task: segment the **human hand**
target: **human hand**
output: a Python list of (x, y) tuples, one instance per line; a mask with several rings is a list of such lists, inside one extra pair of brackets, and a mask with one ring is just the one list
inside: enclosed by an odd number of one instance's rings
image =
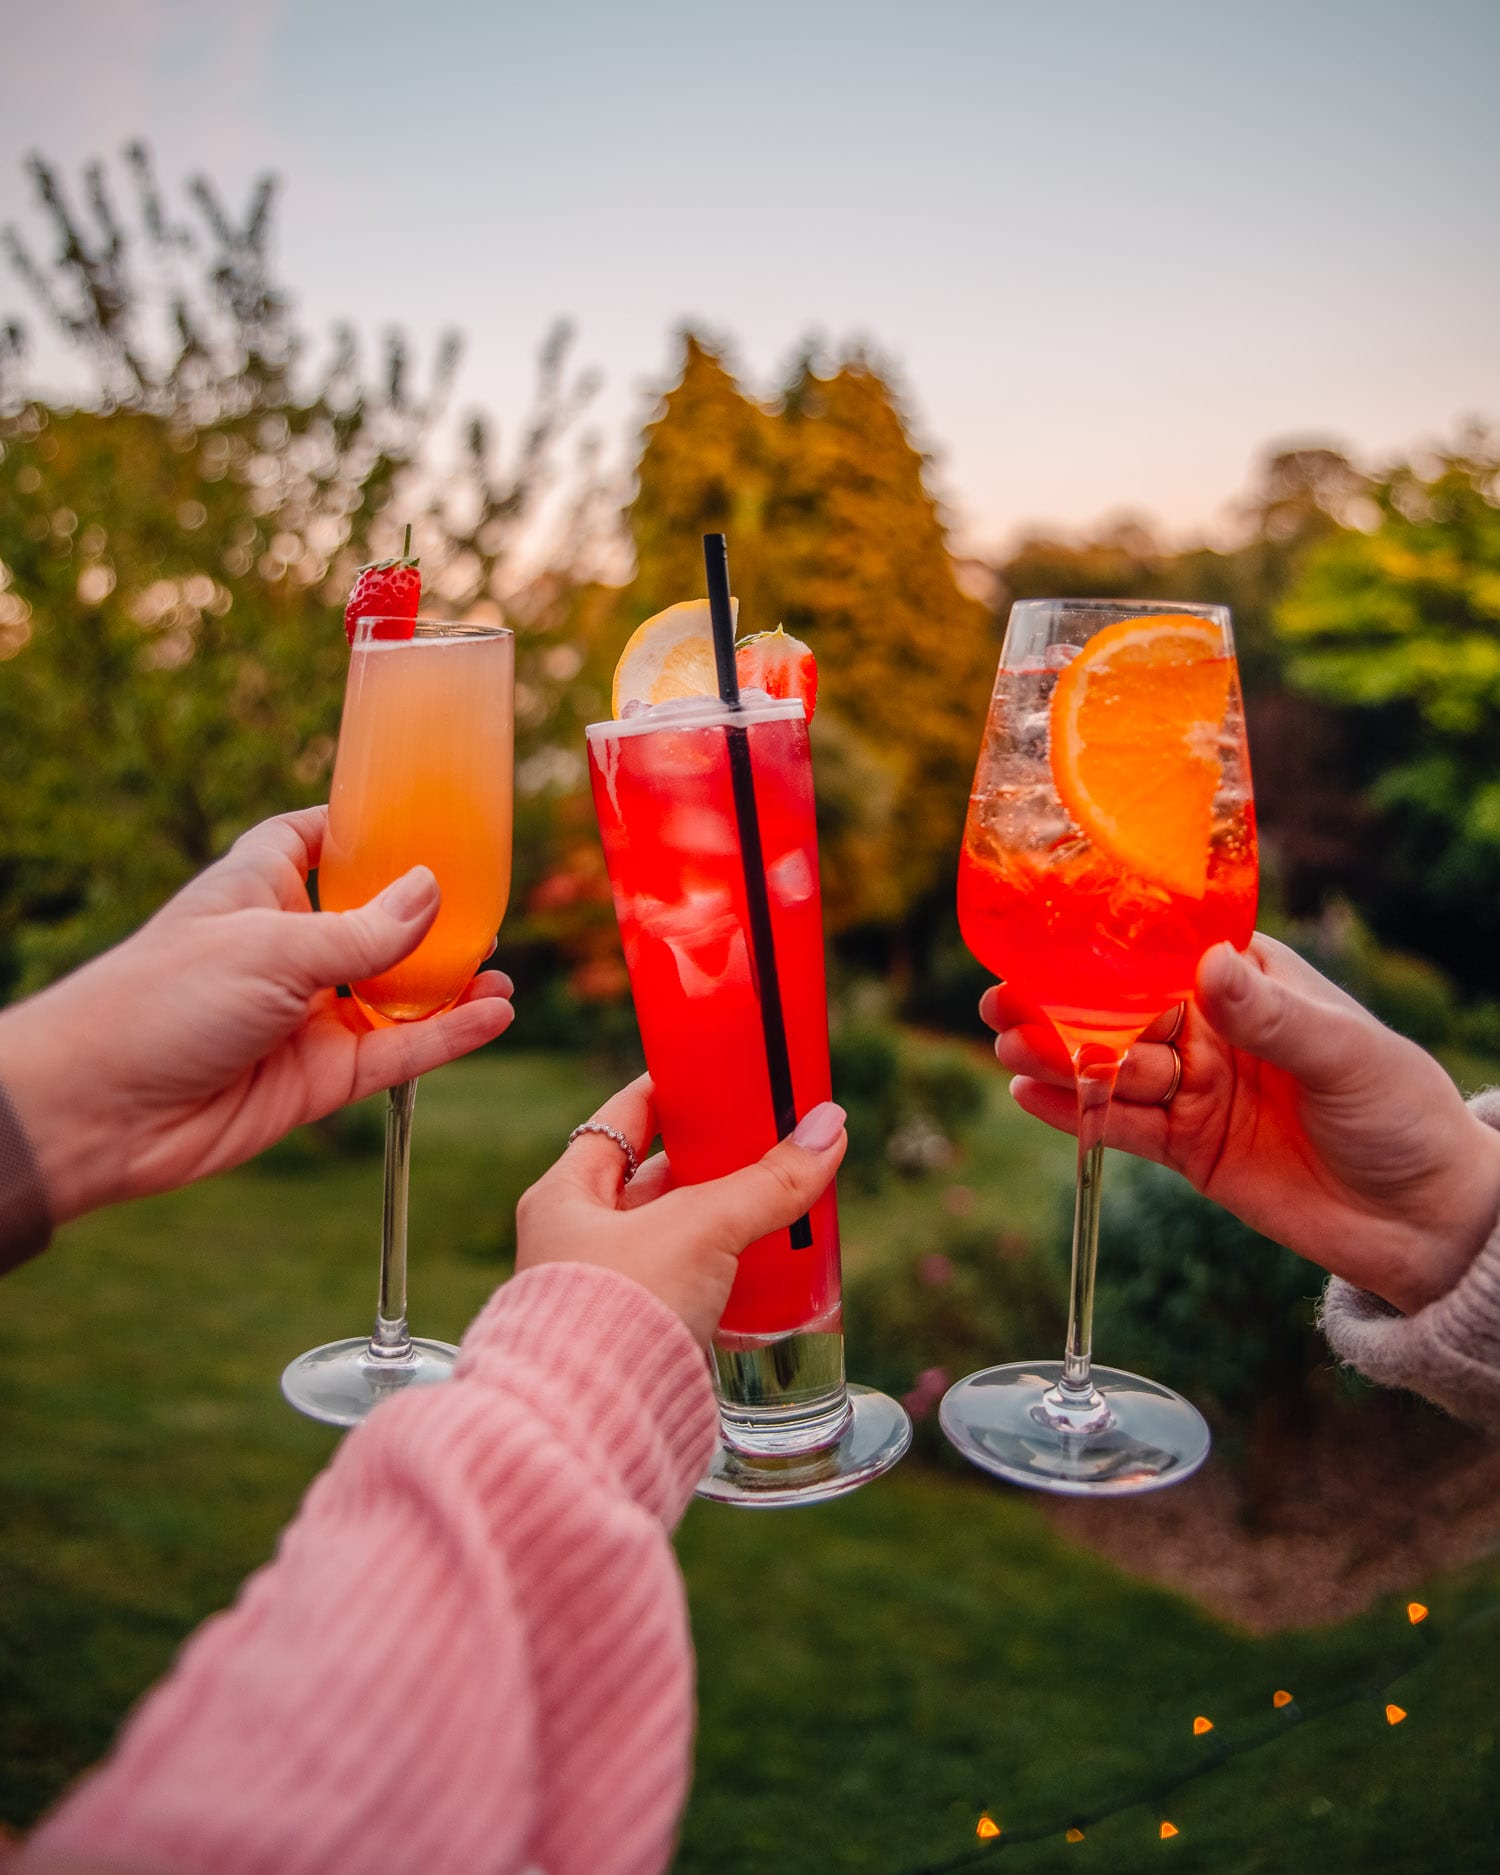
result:
[[(517, 1271), (554, 1262), (586, 1263), (615, 1270), (642, 1284), (682, 1319), (700, 1345), (707, 1347), (727, 1303), (739, 1254), (747, 1245), (802, 1216), (827, 1187), (847, 1149), (843, 1110), (830, 1101), (808, 1111), (793, 1134), (754, 1164), (717, 1180), (676, 1188), (664, 1153), (647, 1160), (627, 1185), (625, 1157), (618, 1144), (602, 1134), (581, 1134), (547, 1173), (522, 1196), (517, 1214)], [(640, 1158), (656, 1136), (657, 1122), (651, 1078), (644, 1074), (603, 1105), (593, 1118), (624, 1133)]]
[[(1410, 1314), (1449, 1290), (1460, 1278), (1500, 1217), (1500, 1135), (1470, 1113), (1446, 1071), (1417, 1045), (1395, 1034), (1285, 946), (1258, 933), (1246, 954), (1222, 943), (1206, 955), (1174, 1046), (1182, 1062), (1180, 1084), (1165, 1108), (1160, 1104), (1174, 1072), (1167, 1037), (1175, 1010), (1152, 1025), (1125, 1057), (1109, 1119), (1105, 1143), (1169, 1166), (1257, 1230)], [(1063, 1131), (1077, 1132), (1071, 1068), (1056, 1032), (1003, 984), (985, 993), (980, 1014), (997, 1033), (996, 1055), (1016, 1076), (1011, 1091), (1022, 1108)]]
[(413, 950), (434, 921), (440, 900), (436, 879), (426, 868), (414, 868), (357, 911), (314, 914), (305, 887), (325, 836), (326, 808), (318, 807), (261, 822), (125, 942), (47, 990), (0, 1014), (0, 1076), (37, 1151), (56, 1223), (108, 1202), (170, 1189), (249, 1159), (295, 1126), (450, 1061), (500, 1034), (512, 1020), (511, 981), (498, 971), (477, 975), (453, 1009), (423, 1021), (376, 1029), (333, 987), (386, 969)]

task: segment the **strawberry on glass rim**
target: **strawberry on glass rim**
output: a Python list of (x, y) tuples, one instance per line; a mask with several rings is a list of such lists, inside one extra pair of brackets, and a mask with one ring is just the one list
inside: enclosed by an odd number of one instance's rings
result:
[[(618, 720), (632, 703), (648, 706), (689, 697), (718, 695), (716, 663), (708, 602), (696, 600), (673, 605), (644, 622), (630, 637), (615, 669), (612, 692), (612, 712)], [(800, 698), (810, 722), (817, 704), (817, 667), (811, 649), (779, 628), (744, 639), (736, 647), (736, 672), (741, 689), (758, 689), (777, 699)]]
[(800, 698), (804, 705), (806, 719), (811, 722), (816, 706), (818, 676), (815, 656), (804, 643), (788, 635), (780, 625), (775, 630), (757, 634), (741, 642), (736, 648), (736, 668), (741, 688), (757, 688), (778, 699)]
[(418, 560), (410, 556), (411, 526), (406, 526), (402, 556), (360, 567), (344, 613), (345, 636), (352, 647), (359, 619), (369, 617), (379, 621), (372, 629), (372, 636), (385, 639), (411, 639), (421, 600), (421, 578)]

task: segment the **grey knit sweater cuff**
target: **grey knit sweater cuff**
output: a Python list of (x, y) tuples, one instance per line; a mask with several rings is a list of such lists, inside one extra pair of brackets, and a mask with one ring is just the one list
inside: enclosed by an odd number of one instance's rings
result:
[[(1320, 1308), (1319, 1323), (1335, 1354), (1374, 1382), (1419, 1393), (1466, 1422), (1500, 1432), (1500, 1222), (1454, 1288), (1412, 1316), (1404, 1316), (1384, 1300), (1337, 1277), (1330, 1279)], [(1500, 1087), (1474, 1097), (1469, 1108), (1488, 1124), (1500, 1131)]]

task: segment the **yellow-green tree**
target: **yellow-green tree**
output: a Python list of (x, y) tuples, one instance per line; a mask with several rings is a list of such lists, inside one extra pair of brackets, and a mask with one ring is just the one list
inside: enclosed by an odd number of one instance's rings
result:
[(680, 377), (644, 430), (635, 494), (626, 515), (637, 564), (615, 631), (702, 589), (701, 533), (727, 532), (742, 635), (783, 625), (810, 644), (820, 662), (820, 705), (814, 726), (827, 908), (833, 925), (898, 921), (951, 880), (994, 663), (995, 642), (987, 609), (958, 586), (942, 520), (896, 394), (880, 370), (857, 354), (824, 373), (805, 360), (775, 405), (761, 404), (742, 389), (718, 350), (689, 334)]

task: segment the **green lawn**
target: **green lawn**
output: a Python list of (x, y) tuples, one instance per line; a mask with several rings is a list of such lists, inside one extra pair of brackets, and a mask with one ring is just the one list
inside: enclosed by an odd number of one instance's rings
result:
[[(680, 1535), (701, 1659), (700, 1765), (678, 1870), (823, 1875), (842, 1870), (898, 1875), (969, 1851), (982, 1807), (1012, 1832), (1101, 1812), (1265, 1725), (1276, 1686), (1292, 1688), (1302, 1710), (1411, 1656), (1422, 1663), (1392, 1694), (1411, 1716), (1388, 1727), (1382, 1694), (1298, 1726), (1194, 1782), (1089, 1827), (1083, 1844), (1015, 1845), (1005, 1859), (1036, 1868), (1214, 1870), (1420, 1870), (1495, 1865), (1493, 1690), (1500, 1661), (1500, 1568), (1415, 1586), (1434, 1614), (1419, 1633), (1391, 1606), (1335, 1629), (1255, 1641), (1059, 1542), (1031, 1498), (910, 1466), (863, 1493), (824, 1508), (768, 1517), (695, 1506)], [(133, 1698), (163, 1669), (183, 1636), (261, 1560), (335, 1438), (287, 1411), (275, 1388), (280, 1366), (308, 1344), (363, 1328), (372, 1304), (380, 1168), (370, 1159), (253, 1170), (73, 1226), (49, 1256), (6, 1280), (0, 1381), (0, 1820), (22, 1826), (103, 1748)], [(417, 1105), (412, 1306), (418, 1329), (455, 1338), (506, 1263), (513, 1198), (607, 1086), (574, 1061), (498, 1050), (430, 1078)], [(1072, 1150), (1015, 1112), (999, 1078), (967, 1168), (845, 1204), (849, 1264), (920, 1250), (956, 1182), (972, 1190), (972, 1216), (1033, 1230), (1052, 1218)], [(1216, 1721), (1207, 1744), (1190, 1736), (1198, 1712)], [(1162, 1814), (1182, 1833), (1159, 1841)]]

